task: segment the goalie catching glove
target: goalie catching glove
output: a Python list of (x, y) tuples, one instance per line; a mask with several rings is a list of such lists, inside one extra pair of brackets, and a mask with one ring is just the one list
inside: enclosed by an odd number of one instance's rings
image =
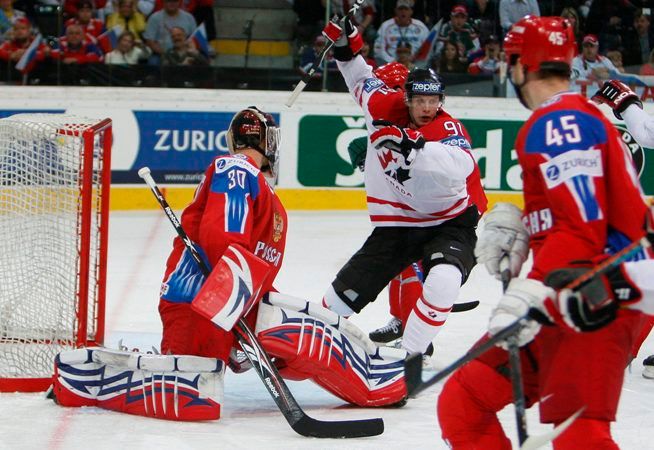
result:
[(638, 95), (634, 92), (625, 84), (617, 80), (608, 80), (603, 85), (590, 99), (599, 104), (607, 104), (613, 111), (615, 117), (621, 120), (623, 119), (621, 114), (631, 105), (634, 104), (642, 109), (643, 107), (642, 103)]
[(334, 44), (334, 58), (339, 61), (349, 61), (360, 52), (363, 46), (363, 40), (357, 28), (348, 17), (342, 18), (336, 14), (323, 29), (322, 32), (323, 36)]
[(415, 152), (424, 148), (426, 142), (422, 134), (418, 131), (408, 128), (403, 128), (383, 120), (376, 120), (372, 122), (378, 129), (370, 135), (370, 140), (372, 145), (379, 150), (386, 148), (399, 153), (403, 156), (407, 165), (411, 163), (415, 157)]

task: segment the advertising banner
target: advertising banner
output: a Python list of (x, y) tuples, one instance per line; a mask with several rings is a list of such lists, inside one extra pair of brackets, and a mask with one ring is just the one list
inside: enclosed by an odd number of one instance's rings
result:
[[(308, 187), (356, 187), (363, 186), (363, 173), (352, 168), (346, 146), (355, 138), (366, 135), (363, 117), (346, 116), (306, 115), (300, 119), (298, 126), (298, 153), (297, 178), (301, 185)], [(463, 123), (471, 137), (474, 155), (479, 164), (485, 189), (489, 191), (522, 191), (521, 170), (517, 162), (514, 144), (518, 131), (524, 122), (519, 120), (498, 120), (462, 119)], [(617, 125), (640, 173), (640, 179), (646, 194), (654, 196), (654, 163), (648, 163), (645, 152), (634, 140), (623, 125)]]

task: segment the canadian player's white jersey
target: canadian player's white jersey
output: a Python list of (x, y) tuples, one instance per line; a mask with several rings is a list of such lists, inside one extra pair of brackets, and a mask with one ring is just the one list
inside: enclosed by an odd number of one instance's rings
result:
[[(402, 155), (387, 149), (376, 150), (369, 141), (365, 163), (364, 178), (369, 212), (372, 224), (376, 226), (414, 226), (421, 227), (438, 225), (462, 213), (471, 204), (466, 185), (466, 179), (474, 169), (474, 158), (468, 151), (458, 147), (437, 142), (428, 142), (423, 149), (416, 152), (415, 157), (410, 164), (406, 164)], [(398, 92), (387, 89), (383, 82), (375, 77), (370, 66), (359, 56), (348, 62), (337, 62), (351, 93), (362, 108), (365, 116), (367, 130), (369, 134), (376, 130), (372, 123), (374, 119), (368, 107), (368, 103), (373, 96), (386, 95), (390, 97)]]
[(635, 104), (632, 104), (621, 114), (629, 131), (634, 138), (641, 146), (649, 148), (654, 148), (654, 118), (648, 114)]
[[(654, 316), (654, 278), (652, 275), (654, 272), (654, 259), (647, 259), (638, 261), (624, 263), (624, 268), (628, 276), (641, 291), (642, 297), (639, 301), (629, 303), (627, 307), (630, 309), (638, 310), (646, 314)], [(618, 301), (623, 300), (629, 297), (630, 292), (624, 292), (624, 298), (617, 298)], [(619, 289), (615, 294), (619, 297), (622, 295)]]

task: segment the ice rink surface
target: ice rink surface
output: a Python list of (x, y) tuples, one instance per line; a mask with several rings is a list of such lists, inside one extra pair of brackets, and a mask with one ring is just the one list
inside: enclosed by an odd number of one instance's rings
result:
[[(384, 417), (386, 429), (383, 435), (371, 438), (344, 440), (322, 440), (302, 437), (292, 432), (253, 370), (239, 376), (227, 371), (222, 419), (216, 422), (181, 423), (137, 417), (93, 408), (61, 408), (39, 394), (0, 394), (0, 449), (86, 450), (119, 449), (383, 449), (445, 449), (435, 415), (436, 398), (443, 384), (438, 384), (400, 409), (366, 409), (351, 407), (309, 382), (288, 382), (301, 407), (312, 417), (327, 420), (354, 418)], [(161, 329), (157, 308), (159, 286), (174, 232), (161, 211), (142, 212), (113, 212), (111, 216), (106, 327), (106, 344), (114, 349), (121, 338), (124, 345), (146, 349), (159, 345)], [(288, 243), (283, 266), (276, 285), (281, 292), (318, 301), (338, 270), (361, 244), (371, 229), (365, 211), (351, 212), (290, 212), (289, 217)], [(490, 311), (501, 295), (500, 283), (488, 276), (483, 268), (477, 266), (462, 291), (459, 301), (479, 299), (482, 304), (473, 311), (451, 314), (443, 332), (435, 340), (435, 365), (442, 367), (464, 354), (473, 342), (484, 332)], [(622, 449), (654, 449), (654, 380), (647, 380), (641, 377), (641, 359), (654, 352), (654, 337), (645, 342), (638, 358), (627, 372), (618, 419), (611, 430)], [(388, 318), (388, 297), (384, 294), (352, 320), (366, 331), (385, 324)], [(533, 408), (528, 411), (528, 426), (530, 434), (540, 434), (550, 429), (538, 422), (538, 411)], [(513, 408), (509, 405), (500, 415), (509, 436), (516, 442)]]

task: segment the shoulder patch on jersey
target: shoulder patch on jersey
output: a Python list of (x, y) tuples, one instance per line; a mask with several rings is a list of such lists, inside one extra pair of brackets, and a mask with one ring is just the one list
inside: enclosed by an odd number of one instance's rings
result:
[(599, 177), (603, 176), (602, 153), (599, 149), (591, 149), (589, 150), (572, 150), (556, 156), (545, 162), (540, 164), (540, 170), (548, 188), (551, 189), (571, 179), (576, 176), (583, 175), (590, 177)]
[(218, 174), (226, 172), (234, 168), (239, 168), (244, 169), (255, 177), (257, 177), (260, 171), (250, 163), (245, 155), (231, 155), (225, 157), (217, 158), (214, 165), (215, 167), (215, 173)]
[(369, 78), (364, 81), (364, 83), (363, 88), (365, 92), (369, 93), (382, 87), (386, 85), (379, 79), (377, 78)]
[(588, 150), (607, 143), (608, 137), (605, 125), (600, 118), (587, 113), (574, 110), (564, 110), (560, 109), (548, 112), (537, 118), (528, 129), (524, 148), (526, 153), (544, 153), (553, 157), (572, 150)]

